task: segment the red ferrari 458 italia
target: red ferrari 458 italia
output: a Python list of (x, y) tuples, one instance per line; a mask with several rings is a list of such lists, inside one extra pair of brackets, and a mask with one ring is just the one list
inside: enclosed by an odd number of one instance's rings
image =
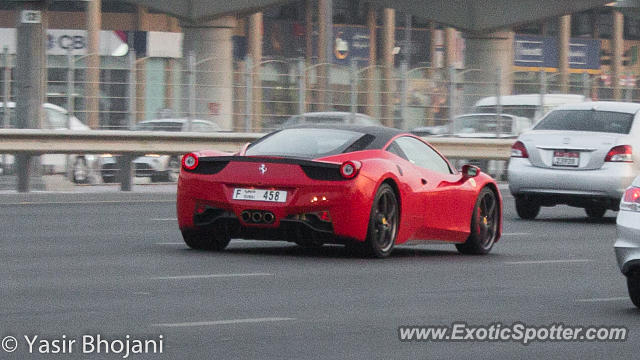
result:
[(223, 250), (233, 238), (291, 241), (306, 247), (317, 247), (327, 243), (344, 244), (359, 254), (377, 257), (387, 257), (395, 245), (415, 240), (430, 240), (451, 242), (464, 254), (487, 254), (501, 236), (502, 198), (495, 181), (476, 167), (467, 165), (460, 172), (453, 168), (448, 160), (422, 139), (408, 133), (393, 129), (373, 126), (328, 126), (316, 125), (285, 129), (271, 133), (246, 146), (238, 154), (204, 151), (184, 155), (178, 184), (177, 201), (178, 223), (186, 244), (193, 249)]

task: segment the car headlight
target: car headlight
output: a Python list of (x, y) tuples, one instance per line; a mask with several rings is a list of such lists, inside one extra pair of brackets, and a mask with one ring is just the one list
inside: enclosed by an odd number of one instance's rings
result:
[(627, 189), (621, 201), (620, 205), (620, 209), (629, 211), (640, 212), (640, 187), (631, 186)]

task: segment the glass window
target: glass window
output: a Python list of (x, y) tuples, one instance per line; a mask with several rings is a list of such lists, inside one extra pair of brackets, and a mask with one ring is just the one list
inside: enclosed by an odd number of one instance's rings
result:
[[(17, 128), (17, 117), (14, 108), (9, 108), (9, 127), (12, 128)], [(4, 126), (4, 118), (5, 114), (4, 113), (5, 109), (2, 105), (2, 107), (0, 107), (0, 122), (2, 125), (3, 128)]]
[(293, 129), (286, 129), (265, 137), (250, 146), (247, 150), (246, 155), (251, 156), (287, 156), (311, 159), (321, 157), (333, 155), (342, 153), (358, 140), (366, 135), (359, 132), (354, 131), (331, 129), (318, 129), (297, 128)]
[(634, 114), (604, 111), (586, 110), (559, 110), (551, 112), (534, 127), (535, 130), (558, 130), (577, 131), (600, 132), (627, 134), (629, 133), (633, 122)]
[(451, 174), (452, 172), (447, 162), (436, 152), (430, 147), (421, 141), (411, 137), (400, 137), (395, 142), (405, 155), (410, 162), (420, 167), (440, 173)]
[[(453, 133), (456, 134), (479, 133), (485, 133), (494, 134), (498, 131), (497, 126), (497, 115), (475, 115), (461, 116), (454, 119), (453, 124)], [(505, 134), (510, 134), (513, 130), (513, 118), (506, 116), (501, 116), (500, 125), (500, 133)]]

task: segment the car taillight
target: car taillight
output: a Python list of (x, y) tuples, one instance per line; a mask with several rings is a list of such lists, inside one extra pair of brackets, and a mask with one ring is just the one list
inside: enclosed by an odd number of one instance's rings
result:
[(620, 210), (626, 210), (631, 211), (640, 212), (640, 187), (631, 187), (626, 190), (620, 205)]
[(340, 174), (346, 179), (350, 179), (354, 178), (357, 174), (359, 170), (361, 165), (359, 162), (355, 161), (346, 161), (341, 165), (340, 170)]
[(190, 153), (182, 157), (182, 165), (184, 169), (192, 171), (193, 170), (197, 168), (199, 162), (198, 159), (197, 155), (193, 153)]
[(605, 162), (633, 162), (632, 155), (632, 147), (629, 145), (621, 145), (612, 148), (607, 154), (605, 158)]
[(521, 141), (518, 141), (512, 145), (511, 153), (511, 157), (520, 158), (529, 158), (528, 153), (525, 146), (524, 145)]

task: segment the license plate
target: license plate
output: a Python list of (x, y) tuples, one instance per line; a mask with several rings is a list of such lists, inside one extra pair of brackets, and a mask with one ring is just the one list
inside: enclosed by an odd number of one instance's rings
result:
[(286, 202), (287, 196), (287, 192), (280, 190), (269, 190), (257, 189), (235, 188), (232, 199), (237, 200), (256, 201), (273, 202), (278, 202), (282, 203)]
[(553, 157), (553, 165), (556, 166), (579, 167), (579, 158), (580, 160), (579, 152), (565, 151), (555, 150)]

